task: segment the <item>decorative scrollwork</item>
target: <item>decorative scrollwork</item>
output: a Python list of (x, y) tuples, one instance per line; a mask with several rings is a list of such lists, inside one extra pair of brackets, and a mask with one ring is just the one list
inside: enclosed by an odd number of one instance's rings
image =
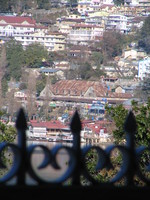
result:
[(3, 160), (3, 156), (2, 152), (6, 150), (8, 148), (12, 151), (13, 155), (13, 160), (11, 168), (1, 179), (0, 177), (0, 183), (5, 183), (13, 178), (17, 174), (20, 167), (21, 161), (21, 157), (20, 150), (18, 146), (13, 144), (3, 142), (1, 143), (0, 144), (0, 168), (6, 168), (6, 166)]
[[(42, 145), (30, 145), (28, 148), (28, 158), (29, 171), (28, 171), (31, 177), (35, 180), (40, 184), (42, 183), (53, 184), (60, 184), (64, 182), (71, 177), (73, 173), (76, 166), (77, 161), (75, 155), (74, 151), (72, 148), (60, 145), (58, 145), (52, 148), (51, 150), (46, 147)], [(31, 160), (32, 152), (33, 154), (35, 148), (39, 148), (42, 149), (44, 155), (44, 159), (40, 166), (37, 168), (41, 169), (46, 167), (49, 165), (51, 165), (54, 169), (59, 170), (60, 168), (59, 164), (57, 162), (56, 157), (60, 150), (61, 151), (62, 149), (66, 150), (69, 156), (69, 159), (67, 169), (63, 175), (62, 173), (62, 176), (54, 180), (50, 181), (46, 181), (40, 178), (36, 173), (33, 168), (31, 164)]]
[[(94, 185), (103, 184), (114, 185), (118, 181), (125, 178), (127, 185), (134, 185), (134, 177), (136, 176), (147, 185), (150, 185), (150, 180), (146, 174), (150, 169), (150, 164), (149, 162), (144, 174), (140, 166), (140, 159), (142, 155), (146, 152), (150, 152), (150, 148), (142, 146), (135, 149), (135, 144), (134, 137), (137, 130), (136, 121), (134, 116), (132, 112), (130, 111), (126, 119), (124, 128), (126, 135), (126, 144), (122, 145), (111, 145), (104, 149), (98, 146), (85, 145), (82, 149), (80, 144), (80, 133), (82, 126), (78, 112), (76, 110), (73, 116), (70, 124), (70, 128), (73, 135), (73, 145), (70, 147), (62, 145), (57, 145), (51, 149), (43, 145), (33, 145), (27, 146), (26, 143), (27, 142), (26, 135), (27, 125), (24, 112), (22, 107), (19, 112), (18, 117), (16, 122), (16, 126), (18, 134), (18, 144), (0, 143), (0, 167), (2, 168), (6, 167), (3, 161), (3, 152), (7, 149), (11, 149), (13, 156), (13, 162), (11, 168), (0, 180), (0, 184), (6, 184), (10, 180), (15, 177), (17, 178), (17, 184), (26, 185), (26, 174), (28, 173), (33, 180), (38, 184), (59, 185), (63, 185), (68, 179), (72, 180), (71, 185), (80, 185), (81, 183), (80, 178), (82, 174), (90, 183)], [(91, 175), (86, 164), (86, 158), (89, 152), (94, 150), (96, 152), (98, 160), (94, 169), (100, 171), (104, 169), (108, 170), (114, 168), (111, 158), (111, 153), (117, 150), (122, 157), (122, 161), (119, 169), (114, 176), (104, 183), (97, 180)], [(69, 158), (66, 169), (58, 178), (51, 180), (46, 180), (40, 177), (35, 170), (32, 165), (32, 157), (34, 153), (37, 148), (41, 150), (43, 157), (43, 159), (38, 167), (39, 170), (44, 169), (49, 166), (58, 171), (61, 169), (60, 163), (58, 163), (57, 157), (60, 151), (65, 150)]]

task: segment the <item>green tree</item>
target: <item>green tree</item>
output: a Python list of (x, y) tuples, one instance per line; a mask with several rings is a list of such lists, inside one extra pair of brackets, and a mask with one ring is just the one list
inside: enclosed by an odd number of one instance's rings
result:
[(0, 142), (5, 142), (3, 141), (9, 142), (13, 142), (16, 137), (16, 133), (17, 133), (15, 128), (9, 125), (5, 124), (1, 122), (0, 123)]
[(124, 5), (124, 0), (114, 0), (114, 4), (118, 6), (123, 5)]
[(138, 46), (143, 48), (147, 53), (150, 53), (150, 16), (148, 16), (145, 20), (142, 28), (141, 29), (140, 34), (139, 32), (139, 37)]
[(49, 1), (50, 0), (37, 0), (39, 10), (40, 9), (49, 9), (51, 4)]
[(77, 5), (78, 1), (79, 0), (68, 0), (68, 3), (71, 5), (69, 6)]
[(32, 44), (26, 47), (25, 54), (25, 65), (28, 67), (38, 67), (42, 65), (43, 60), (47, 60), (48, 56), (48, 52), (47, 51), (44, 47), (45, 46), (43, 46), (38, 43), (33, 43), (35, 44)]
[(115, 143), (120, 144), (124, 139), (125, 133), (124, 135), (123, 125), (125, 121), (128, 111), (128, 110), (124, 108), (122, 104), (120, 104), (116, 106), (111, 106), (111, 107), (107, 105), (106, 105), (105, 109), (106, 107), (106, 116), (109, 120), (113, 120), (115, 124), (115, 130), (113, 130), (113, 135), (115, 142)]
[(6, 69), (7, 76), (7, 80), (11, 80), (9, 79), (12, 78), (18, 81), (20, 79), (22, 71), (22, 67), (24, 66), (24, 51), (20, 42), (18, 42), (12, 39), (13, 40), (8, 41), (6, 44), (6, 53), (7, 57), (8, 65)]
[(8, 83), (6, 77), (4, 76), (1, 81), (2, 93), (2, 97), (5, 97), (8, 90)]
[[(137, 125), (137, 132), (135, 136), (135, 143), (138, 147), (138, 145), (142, 145), (149, 146), (150, 142), (150, 97), (147, 102), (148, 103), (142, 104), (138, 104), (138, 102), (133, 100), (131, 103), (132, 105), (132, 110), (135, 116)], [(126, 117), (127, 117), (128, 111), (127, 109), (122, 106), (124, 105), (111, 106), (110, 108), (107, 104), (106, 108), (107, 116), (111, 117), (111, 119), (115, 122), (116, 128), (113, 132), (114, 138), (116, 142), (117, 143), (121, 143), (125, 138), (124, 125)]]
[(36, 87), (37, 95), (39, 96), (41, 92), (44, 88), (46, 84), (46, 75), (42, 74), (43, 75), (39, 76), (38, 80), (37, 78)]
[[(1, 122), (0, 123), (0, 143), (5, 142), (10, 142), (10, 143), (15, 141), (17, 133), (16, 129), (14, 129), (16, 128), (7, 124), (5, 124)], [(6, 147), (5, 150), (2, 152), (0, 153), (2, 154), (1, 157), (2, 161), (6, 166), (10, 164), (11, 162), (12, 164), (12, 157), (13, 157), (10, 150), (9, 155)], [(5, 174), (8, 169), (6, 168), (3, 169), (2, 167), (0, 170), (0, 176), (3, 176), (4, 172)]]
[(11, 7), (10, 4), (11, 0), (1, 0), (0, 3), (0, 8), (1, 12), (6, 12), (11, 11)]

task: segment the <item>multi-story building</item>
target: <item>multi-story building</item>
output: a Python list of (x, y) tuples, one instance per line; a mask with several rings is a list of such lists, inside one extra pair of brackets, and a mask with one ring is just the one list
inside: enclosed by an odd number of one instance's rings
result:
[(68, 16), (67, 18), (67, 16), (59, 18), (57, 18), (56, 25), (59, 31), (59, 32), (68, 34), (69, 33), (71, 29), (71, 25), (83, 23), (85, 20), (86, 19), (80, 18), (82, 17), (75, 15), (71, 15), (73, 16)]
[(47, 48), (48, 51), (52, 51), (63, 50), (65, 49), (65, 40), (66, 36), (63, 34), (56, 32), (58, 33), (48, 33), (48, 31), (47, 27), (37, 25), (35, 20), (30, 17), (14, 16), (0, 16), (0, 37), (3, 37), (5, 40), (11, 37), (13, 37), (15, 40), (20, 41), (24, 48), (29, 45), (36, 42), (40, 43), (42, 45)]
[(71, 29), (69, 34), (68, 35), (67, 39), (68, 43), (77, 44), (85, 45), (89, 43), (87, 42), (94, 40), (98, 37), (102, 37), (103, 36), (103, 32), (104, 30), (103, 26), (98, 25), (94, 25), (82, 23), (83, 24), (76, 24), (71, 26)]
[(79, 0), (78, 3), (78, 12), (82, 14), (88, 14), (90, 12), (96, 11), (100, 10), (100, 7), (105, 4), (106, 5), (114, 5), (113, 0)]
[(141, 7), (146, 6), (150, 6), (150, 1), (148, 0), (125, 0), (125, 4), (129, 4), (131, 6), (143, 6)]
[(66, 38), (65, 35), (57, 32), (58, 33), (52, 33), (46, 34), (43, 32), (34, 32), (36, 33), (31, 33), (19, 34), (14, 37), (16, 40), (21, 42), (24, 48), (29, 45), (33, 43), (37, 42), (44, 46), (49, 51), (51, 51), (64, 50), (65, 48), (66, 41), (65, 43)]
[(88, 12), (90, 8), (91, 0), (79, 0), (78, 3), (78, 12), (82, 14), (84, 14)]
[(144, 58), (144, 59), (139, 61), (138, 66), (138, 77), (142, 80), (148, 75), (150, 74), (150, 57), (148, 57)]
[(19, 34), (23, 34), (28, 32), (29, 33), (34, 32), (36, 28), (36, 21), (30, 17), (13, 16), (0, 16), (0, 36), (12, 37)]
[(111, 14), (113, 15), (109, 15), (107, 18), (106, 26), (106, 30), (117, 30), (121, 32), (122, 33), (127, 33), (129, 31), (128, 28), (127, 24), (128, 20), (128, 18), (126, 16), (118, 14)]

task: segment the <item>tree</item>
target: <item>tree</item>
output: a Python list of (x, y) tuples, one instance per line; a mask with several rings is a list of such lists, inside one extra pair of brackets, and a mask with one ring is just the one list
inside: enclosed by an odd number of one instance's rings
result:
[(0, 123), (0, 142), (4, 142), (5, 141), (9, 142), (13, 142), (16, 137), (17, 132), (16, 131), (15, 127), (10, 126), (1, 122)]
[(35, 103), (36, 97), (36, 79), (35, 74), (31, 71), (29, 74), (27, 88), (27, 111), (29, 119), (29, 120), (33, 118), (31, 117), (35, 114), (36, 108), (36, 101)]
[[(137, 130), (135, 134), (135, 141), (134, 139), (135, 145), (136, 147), (143, 146), (149, 147), (150, 141), (150, 97), (147, 102), (148, 103), (142, 104), (138, 104), (138, 102), (136, 101), (132, 101), (132, 109), (131, 109), (134, 115), (136, 120)], [(111, 116), (116, 126), (117, 127), (113, 130), (114, 140), (115, 138), (115, 143), (119, 144), (124, 142), (126, 138), (125, 137), (124, 125), (128, 112), (129, 111), (122, 106), (124, 105), (119, 105), (115, 106), (111, 106), (113, 107), (106, 106), (106, 110), (107, 114)], [(146, 150), (141, 156), (140, 160), (139, 158), (139, 163), (142, 170), (143, 168), (143, 173), (145, 173), (145, 167), (149, 164), (150, 160), (150, 156), (148, 152)]]
[(141, 30), (140, 34), (142, 38), (143, 37), (144, 38), (150, 35), (150, 16), (146, 17), (146, 18), (142, 27)]
[(97, 51), (93, 52), (92, 51), (91, 59), (94, 65), (99, 66), (103, 63), (103, 56), (101, 52), (95, 52)]
[(21, 43), (16, 41), (12, 39), (13, 40), (8, 41), (6, 44), (6, 52), (8, 64), (6, 71), (7, 75), (7, 80), (10, 80), (11, 77), (16, 80), (18, 81), (19, 80), (21, 76), (22, 68), (24, 65), (24, 51), (22, 46)]
[(124, 5), (124, 0), (114, 0), (114, 4), (118, 6)]
[(21, 103), (17, 101), (16, 100), (14, 97), (15, 89), (12, 89), (8, 92), (7, 92), (5, 100), (5, 103), (6, 101), (8, 106), (7, 107), (7, 112), (9, 116), (9, 120), (12, 121), (13, 118), (16, 113), (16, 110), (19, 110), (20, 106), (21, 108)]
[(2, 97), (5, 97), (8, 90), (8, 83), (6, 77), (7, 76), (4, 76), (1, 81), (2, 93), (1, 92)]
[(6, 67), (8, 63), (7, 62), (6, 53), (6, 49), (5, 45), (3, 45), (1, 46), (0, 57), (0, 62), (1, 60), (0, 65), (0, 76), (1, 74), (0, 78), (0, 80), (3, 76), (6, 70)]
[(68, 2), (72, 8), (73, 5), (77, 5), (78, 3), (78, 1), (76, 0), (68, 0)]
[(38, 77), (36, 84), (36, 89), (38, 97), (39, 96), (41, 92), (44, 88), (46, 84), (46, 76), (47, 75), (43, 74), (42, 75)]
[(122, 104), (115, 106), (111, 106), (111, 107), (107, 105), (106, 104), (105, 110), (106, 108), (106, 118), (107, 118), (112, 121), (113, 121), (115, 125), (115, 129), (113, 131), (113, 136), (115, 140), (116, 143), (119, 144), (124, 140), (124, 134), (123, 125), (125, 121), (125, 119), (127, 115), (128, 111), (124, 108)]
[[(8, 87), (4, 84), (4, 82), (2, 84), (2, 80), (3, 82), (4, 80), (3, 78), (5, 74), (6, 70), (7, 63), (6, 54), (6, 50), (5, 45), (2, 45), (1, 47), (0, 58), (0, 62), (1, 60), (0, 65), (0, 107), (2, 107), (3, 103), (3, 98), (5, 91), (5, 89), (6, 89), (7, 92), (7, 88)], [(6, 86), (6, 87), (6, 88), (5, 87)]]
[(37, 0), (39, 10), (40, 9), (49, 9), (51, 4), (49, 1), (50, 0)]
[[(135, 116), (137, 125), (137, 132), (135, 136), (135, 143), (138, 147), (138, 145), (142, 145), (149, 146), (150, 142), (150, 97), (147, 102), (147, 103), (139, 105), (138, 102), (133, 100), (131, 103), (132, 105), (132, 110)], [(120, 143), (121, 142), (125, 139), (124, 137), (125, 135), (123, 127), (124, 127), (124, 123), (128, 113), (128, 111), (121, 103), (120, 105), (108, 107), (110, 106), (106, 105), (106, 109), (107, 115), (109, 115), (115, 123), (116, 127), (116, 128), (113, 132), (113, 133), (116, 143)]]
[(1, 12), (7, 12), (11, 11), (11, 7), (10, 4), (11, 0), (1, 0), (0, 3), (0, 8)]
[(122, 54), (122, 49), (124, 44), (124, 40), (123, 35), (118, 32), (112, 31), (107, 31), (103, 34), (103, 38), (101, 42), (100, 41), (101, 50), (102, 48), (103, 57), (103, 61), (105, 58), (105, 62), (107, 60), (113, 60), (113, 58), (117, 56)]
[(139, 37), (138, 46), (143, 48), (147, 53), (150, 53), (150, 16), (148, 16), (145, 20), (142, 28), (141, 29), (140, 34), (139, 32)]
[(47, 51), (44, 47), (45, 46), (43, 46), (38, 43), (33, 43), (35, 44), (32, 44), (26, 47), (25, 54), (25, 66), (33, 68), (34, 67), (40, 67), (42, 65), (42, 61), (45, 60), (47, 60), (48, 56), (48, 52)]
[(140, 99), (142, 100), (140, 101), (146, 102), (148, 99), (150, 95), (150, 77), (148, 76), (146, 77), (142, 80), (141, 81), (137, 87), (136, 86), (135, 95), (134, 96)]
[(43, 110), (46, 120), (50, 119), (49, 118), (49, 114), (50, 104), (49, 106), (51, 99), (52, 101), (52, 90), (51, 81), (49, 76), (47, 76), (46, 84), (45, 89), (44, 95), (45, 94), (43, 101)]

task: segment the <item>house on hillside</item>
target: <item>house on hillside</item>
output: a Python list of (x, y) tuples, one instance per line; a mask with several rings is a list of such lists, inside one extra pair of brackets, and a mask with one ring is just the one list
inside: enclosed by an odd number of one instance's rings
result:
[(42, 74), (43, 74), (51, 76), (57, 75), (60, 79), (64, 79), (64, 71), (62, 69), (54, 68), (43, 68), (38, 71)]
[(29, 17), (17, 16), (5, 16), (1, 15), (0, 18), (0, 36), (11, 37), (19, 34), (23, 34), (28, 32), (29, 33), (34, 32), (36, 28), (36, 22), (33, 18)]

